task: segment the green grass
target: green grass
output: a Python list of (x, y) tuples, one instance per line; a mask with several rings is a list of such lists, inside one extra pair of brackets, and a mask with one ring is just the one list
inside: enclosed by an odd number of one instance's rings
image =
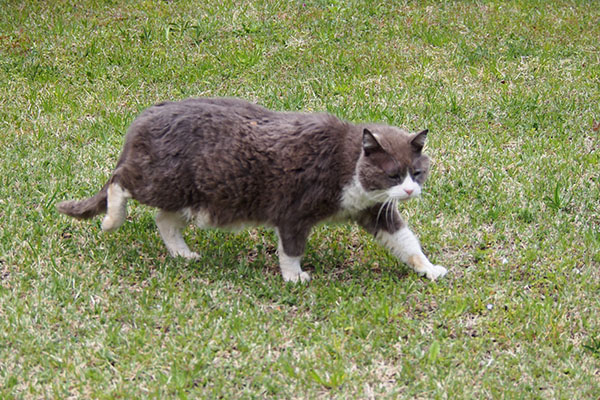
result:
[[(0, 2), (0, 398), (341, 398), (599, 398), (600, 392), (600, 133), (591, 127), (600, 119), (600, 6), (586, 1), (437, 2), (293, 1), (230, 2), (144, 1)], [(127, 126), (139, 111), (156, 102), (195, 96), (239, 96), (278, 110), (329, 111), (347, 120), (385, 122), (414, 130), (428, 128), (432, 173), (422, 198), (401, 208), (432, 260), (450, 269), (446, 278), (433, 284), (414, 275), (354, 226), (315, 228), (303, 264), (313, 275), (310, 285), (285, 285), (278, 274), (273, 233), (260, 229), (239, 233), (187, 230), (187, 241), (203, 256), (197, 263), (169, 258), (154, 225), (152, 210), (133, 203), (127, 223), (116, 234), (102, 235), (98, 220), (79, 222), (57, 214), (53, 205), (62, 199), (87, 197), (101, 187), (116, 162)]]

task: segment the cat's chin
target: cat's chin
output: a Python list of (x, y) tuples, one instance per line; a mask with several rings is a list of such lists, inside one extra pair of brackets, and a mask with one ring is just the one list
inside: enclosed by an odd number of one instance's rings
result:
[(408, 201), (415, 198), (420, 197), (417, 195), (412, 195), (408, 196), (402, 196), (394, 198), (394, 200), (401, 201), (403, 202)]
[(413, 195), (415, 194), (407, 195), (389, 194), (388, 198), (393, 201), (398, 201), (403, 202), (419, 197), (419, 195)]

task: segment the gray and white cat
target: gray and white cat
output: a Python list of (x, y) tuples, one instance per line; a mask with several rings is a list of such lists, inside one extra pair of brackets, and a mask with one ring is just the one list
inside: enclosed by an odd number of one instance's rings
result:
[(65, 201), (56, 206), (61, 213), (84, 219), (106, 212), (102, 225), (103, 231), (113, 231), (123, 224), (126, 214), (126, 202), (130, 198), (159, 209), (156, 218), (158, 229), (171, 255), (192, 258), (198, 257), (184, 242), (181, 231), (190, 221), (201, 227), (237, 227), (251, 223), (274, 227), (279, 239), (278, 252), (281, 271), (285, 281), (308, 281), (311, 277), (301, 269), (300, 263), (311, 228), (322, 221), (354, 221), (362, 226), (411, 268), (433, 280), (446, 274), (446, 268), (431, 263), (423, 253), (417, 238), (402, 220), (397, 209), (397, 202), (418, 196), (429, 170), (429, 158), (422, 153), (427, 131), (411, 135), (398, 128), (374, 124), (353, 125), (328, 114), (310, 114), (272, 111), (242, 100), (222, 98), (203, 98), (157, 104), (144, 111), (130, 126), (120, 158), (112, 175), (102, 189), (93, 197), (80, 201)]

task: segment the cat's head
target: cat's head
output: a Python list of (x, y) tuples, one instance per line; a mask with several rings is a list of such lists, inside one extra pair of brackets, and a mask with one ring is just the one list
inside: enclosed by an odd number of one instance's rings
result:
[(407, 200), (419, 196), (421, 192), (422, 186), (428, 175), (429, 169), (429, 158), (422, 151), (427, 135), (427, 130), (414, 134), (410, 134), (398, 128), (378, 125), (370, 125), (363, 128), (363, 137), (362, 141), (363, 153), (359, 162), (358, 174), (360, 182), (365, 191), (375, 198), (388, 198), (398, 200)]

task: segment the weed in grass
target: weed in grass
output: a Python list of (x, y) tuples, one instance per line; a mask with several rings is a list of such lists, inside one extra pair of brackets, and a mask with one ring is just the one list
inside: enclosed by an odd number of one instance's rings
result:
[(583, 345), (583, 348), (587, 350), (593, 354), (596, 357), (600, 358), (600, 339), (593, 337), (587, 343)]
[(544, 200), (548, 207), (549, 207), (555, 211), (569, 211), (569, 205), (572, 199), (572, 195), (566, 195), (562, 193), (561, 188), (561, 183), (557, 182), (556, 186), (555, 186), (551, 196), (545, 196)]

